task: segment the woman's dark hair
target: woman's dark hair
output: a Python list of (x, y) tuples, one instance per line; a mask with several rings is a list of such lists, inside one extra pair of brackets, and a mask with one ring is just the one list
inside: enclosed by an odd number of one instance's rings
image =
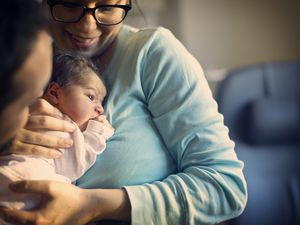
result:
[(1, 2), (0, 13), (0, 66), (0, 110), (20, 94), (16, 92), (20, 89), (15, 87), (14, 79), (14, 75), (24, 62), (29, 54), (35, 41), (37, 40), (37, 36), (40, 31), (46, 28), (48, 21), (43, 11), (41, 3), (39, 3), (35, 0), (10, 0)]
[(79, 53), (77, 53), (69, 51), (60, 51), (56, 53), (55, 52), (53, 59), (53, 70), (52, 74), (51, 81), (57, 83), (62, 87), (77, 83), (84, 79), (89, 72), (92, 71), (96, 73), (99, 77), (101, 80), (101, 77), (97, 68), (90, 59), (89, 59), (85, 57)]

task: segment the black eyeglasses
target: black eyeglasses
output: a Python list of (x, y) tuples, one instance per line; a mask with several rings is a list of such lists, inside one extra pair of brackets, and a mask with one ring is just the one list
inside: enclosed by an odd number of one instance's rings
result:
[(102, 25), (115, 25), (121, 23), (126, 17), (128, 12), (131, 8), (131, 0), (130, 0), (128, 5), (100, 5), (96, 7), (92, 8), (88, 8), (79, 4), (60, 1), (47, 0), (47, 2), (50, 7), (51, 12), (53, 19), (60, 22), (69, 23), (74, 23), (80, 21), (84, 15), (88, 12), (92, 12), (92, 14), (97, 22)]

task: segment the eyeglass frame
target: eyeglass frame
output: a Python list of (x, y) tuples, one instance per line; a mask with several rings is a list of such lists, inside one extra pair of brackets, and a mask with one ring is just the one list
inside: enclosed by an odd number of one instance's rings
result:
[[(89, 8), (79, 4), (75, 3), (71, 3), (63, 1), (51, 0), (47, 0), (47, 3), (50, 7), (50, 9), (52, 17), (55, 21), (66, 23), (75, 23), (79, 21), (85, 16), (88, 11), (91, 12), (92, 12), (92, 14), (97, 23), (104, 26), (111, 26), (119, 24), (125, 19), (128, 13), (131, 9), (132, 8), (131, 4), (131, 0), (129, 0), (129, 4), (123, 5), (114, 5), (108, 4), (104, 5), (100, 5), (93, 8)], [(55, 18), (53, 14), (53, 7), (59, 4), (71, 4), (78, 7), (82, 8), (83, 12), (81, 16), (76, 20), (70, 22), (61, 20)], [(124, 10), (125, 12), (124, 16), (120, 22), (112, 24), (105, 24), (98, 21), (95, 14), (97, 9), (101, 8), (105, 8), (106, 7), (120, 8)]]

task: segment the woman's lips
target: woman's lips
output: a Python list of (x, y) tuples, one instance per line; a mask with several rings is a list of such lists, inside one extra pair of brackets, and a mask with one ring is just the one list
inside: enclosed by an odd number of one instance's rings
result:
[(87, 49), (91, 47), (97, 43), (99, 39), (98, 37), (94, 38), (81, 37), (67, 32), (70, 40), (73, 45), (77, 48), (82, 49)]

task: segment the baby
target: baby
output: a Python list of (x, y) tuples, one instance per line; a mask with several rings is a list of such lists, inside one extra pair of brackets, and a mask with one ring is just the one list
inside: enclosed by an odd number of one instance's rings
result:
[(96, 160), (97, 155), (103, 152), (106, 146), (106, 140), (113, 136), (114, 130), (102, 114), (103, 112), (102, 102), (106, 94), (106, 89), (103, 82), (100, 78), (94, 65), (87, 59), (82, 56), (73, 54), (69, 52), (55, 55), (53, 63), (53, 74), (50, 83), (42, 97), (59, 109), (64, 115), (64, 119), (73, 122), (76, 128), (72, 134), (60, 132), (46, 132), (65, 137), (71, 136), (74, 143), (70, 149), (62, 150), (63, 156), (57, 159), (48, 159), (34, 156), (16, 155), (0, 156), (0, 206), (3, 206), (20, 209), (31, 209), (37, 206), (39, 202), (39, 197), (27, 194), (17, 194), (10, 191), (8, 186), (11, 182), (25, 179), (48, 180), (52, 180), (70, 183), (74, 182), (81, 176), (93, 165)]

